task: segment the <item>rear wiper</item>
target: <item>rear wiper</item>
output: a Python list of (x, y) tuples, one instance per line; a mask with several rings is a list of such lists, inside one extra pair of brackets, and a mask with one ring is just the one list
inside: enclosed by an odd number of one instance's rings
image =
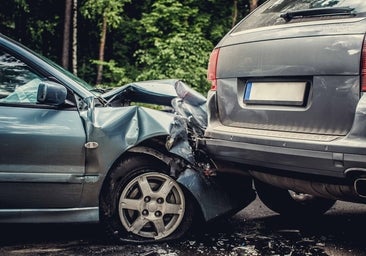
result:
[(287, 22), (291, 21), (293, 18), (306, 17), (326, 16), (347, 15), (356, 15), (356, 12), (354, 12), (354, 8), (346, 7), (328, 7), (326, 8), (318, 8), (299, 10), (295, 11), (291, 11), (281, 14), (280, 17), (284, 19)]

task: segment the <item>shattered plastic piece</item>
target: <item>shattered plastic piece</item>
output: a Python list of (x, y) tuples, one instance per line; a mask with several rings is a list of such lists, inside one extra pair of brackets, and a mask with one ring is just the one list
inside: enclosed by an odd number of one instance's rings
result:
[(170, 152), (182, 157), (190, 163), (193, 164), (195, 163), (192, 148), (189, 143), (188, 138), (187, 129), (187, 125), (185, 121), (182, 117), (178, 116), (175, 116), (173, 121), (170, 126), (170, 134), (168, 137), (166, 145), (167, 148)]
[(256, 256), (261, 255), (255, 248), (255, 246), (241, 246), (233, 249), (233, 252), (238, 253), (235, 255), (242, 256)]
[(215, 176), (217, 175), (216, 170), (212, 169), (209, 163), (206, 163), (204, 169), (203, 167), (203, 171), (205, 175), (205, 176), (210, 177)]
[(148, 252), (144, 254), (141, 255), (143, 256), (160, 256), (160, 254), (154, 251), (149, 251), (151, 252)]
[(188, 242), (191, 246), (195, 245), (196, 241), (188, 241)]
[(162, 254), (167, 254), (168, 252), (166, 250), (162, 249), (158, 249), (157, 252), (158, 253), (161, 255)]
[(185, 101), (191, 104), (191, 105), (198, 106), (203, 104), (206, 103), (206, 98), (202, 95), (200, 94), (196, 91), (189, 87), (184, 83), (181, 81), (177, 81), (174, 86), (175, 86), (175, 89), (178, 96), (179, 97)]

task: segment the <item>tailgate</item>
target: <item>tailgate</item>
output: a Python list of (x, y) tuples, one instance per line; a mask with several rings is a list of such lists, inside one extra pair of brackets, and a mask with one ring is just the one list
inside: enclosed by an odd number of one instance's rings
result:
[[(236, 38), (230, 37), (231, 45), (222, 44), (220, 50), (217, 69), (217, 94), (219, 117), (225, 126), (292, 132), (331, 135), (346, 135), (352, 125), (356, 108), (360, 95), (360, 58), (364, 34), (344, 35), (327, 35), (319, 36), (315, 34), (311, 35), (282, 38), (276, 38), (277, 34), (266, 31), (266, 40), (255, 41), (255, 36), (243, 43), (234, 43)], [(239, 41), (240, 37), (246, 37), (245, 33), (237, 36)]]

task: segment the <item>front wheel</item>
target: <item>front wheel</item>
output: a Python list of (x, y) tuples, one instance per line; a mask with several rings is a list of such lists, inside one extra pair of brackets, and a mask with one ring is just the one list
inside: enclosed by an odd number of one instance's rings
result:
[(102, 223), (106, 228), (107, 232), (114, 240), (125, 241), (138, 241), (136, 242), (176, 239), (182, 236), (189, 228), (192, 222), (193, 214), (193, 209), (192, 200), (187, 200), (189, 196), (174, 179), (166, 174), (167, 170), (167, 165), (148, 156), (137, 155), (120, 162), (120, 164), (113, 169), (107, 180), (103, 189), (100, 210)]
[(280, 214), (290, 216), (300, 215), (305, 216), (309, 216), (320, 215), (324, 213), (328, 210), (335, 204), (336, 200), (329, 199), (318, 197), (311, 195), (303, 193), (298, 193), (291, 190), (282, 189), (260, 181), (255, 179), (254, 183), (258, 196), (265, 205), (272, 210)]

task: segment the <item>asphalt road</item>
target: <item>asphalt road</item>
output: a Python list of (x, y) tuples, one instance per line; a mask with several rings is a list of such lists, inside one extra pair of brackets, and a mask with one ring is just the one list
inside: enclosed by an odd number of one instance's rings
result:
[(213, 255), (286, 255), (290, 256), (305, 255), (362, 256), (366, 254), (366, 237), (364, 233), (366, 229), (366, 205), (339, 202), (322, 217), (310, 220), (300, 216), (296, 216), (292, 219), (283, 218), (268, 209), (258, 199), (249, 206), (231, 218), (210, 223), (201, 227), (199, 234), (190, 235), (181, 241), (159, 244), (137, 245), (128, 244), (124, 245), (112, 245), (105, 241), (102, 231), (98, 224), (78, 225), (65, 224), (61, 225), (40, 225), (0, 224), (0, 255), (20, 256), (39, 255), (123, 255), (164, 256)]

